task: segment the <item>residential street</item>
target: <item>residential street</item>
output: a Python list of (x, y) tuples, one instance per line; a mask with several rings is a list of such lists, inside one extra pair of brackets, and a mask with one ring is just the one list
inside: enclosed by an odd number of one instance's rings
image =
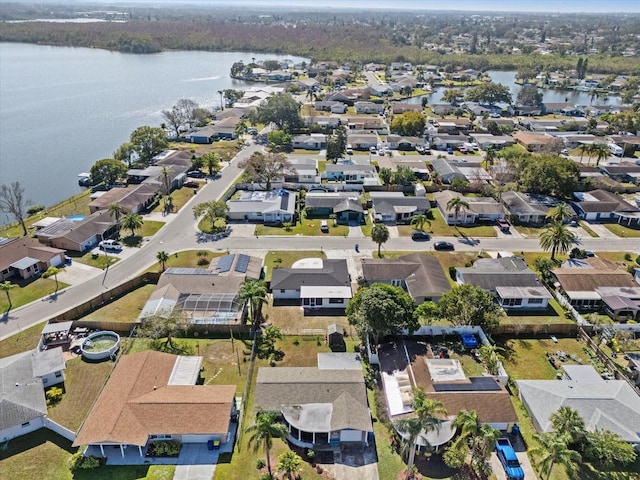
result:
[[(342, 237), (333, 236), (321, 237), (286, 237), (272, 236), (255, 238), (252, 229), (239, 224), (228, 238), (219, 241), (199, 242), (197, 235), (197, 221), (193, 218), (192, 207), (197, 203), (220, 198), (228, 188), (243, 172), (236, 165), (263, 147), (253, 144), (243, 149), (233, 161), (223, 170), (218, 178), (204, 185), (188, 204), (177, 213), (166, 218), (167, 224), (151, 239), (143, 244), (139, 251), (125, 257), (106, 272), (89, 278), (85, 281), (61, 291), (56, 298), (48, 297), (11, 311), (0, 318), (0, 340), (21, 330), (50, 318), (95, 296), (96, 292), (113, 287), (133, 277), (157, 263), (156, 254), (162, 250), (171, 253), (186, 250), (204, 248), (213, 250), (251, 252), (259, 253), (270, 250), (341, 250), (341, 257), (356, 255), (355, 247), (358, 243), (359, 255), (370, 255), (378, 246), (369, 239), (356, 236)], [(415, 242), (407, 237), (400, 238), (393, 235), (382, 247), (383, 251), (431, 251), (434, 241), (445, 240), (453, 243), (457, 251), (535, 251), (540, 249), (538, 238), (523, 238), (518, 235), (501, 235), (495, 238), (477, 238), (435, 237), (427, 242)], [(595, 251), (632, 251), (640, 253), (640, 239), (604, 238), (580, 238), (580, 248)]]

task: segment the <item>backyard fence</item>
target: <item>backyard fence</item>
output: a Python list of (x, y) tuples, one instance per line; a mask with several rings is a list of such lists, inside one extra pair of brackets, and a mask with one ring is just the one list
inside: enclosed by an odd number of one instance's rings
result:
[(76, 433), (65, 427), (61, 425), (47, 417), (44, 417), (44, 425), (45, 427), (72, 442), (76, 441)]

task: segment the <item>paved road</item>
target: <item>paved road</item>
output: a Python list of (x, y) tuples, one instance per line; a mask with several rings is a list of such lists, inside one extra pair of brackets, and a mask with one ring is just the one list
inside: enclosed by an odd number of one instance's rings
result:
[[(196, 203), (220, 198), (228, 188), (242, 173), (237, 164), (262, 148), (257, 145), (250, 145), (242, 150), (217, 179), (204, 185), (197, 195), (179, 212), (151, 239), (145, 242), (139, 251), (117, 263), (104, 274), (91, 278), (84, 282), (61, 291), (55, 299), (49, 297), (11, 311), (0, 318), (0, 339), (6, 338), (23, 329), (48, 319), (94, 297), (96, 293), (124, 282), (157, 263), (156, 252), (163, 250), (169, 253), (200, 248), (249, 252), (254, 251), (282, 250), (286, 241), (286, 250), (338, 250), (355, 253), (355, 244), (364, 255), (378, 248), (369, 238), (337, 237), (277, 237), (273, 236), (257, 238), (247, 234), (247, 229), (238, 228), (244, 235), (233, 234), (228, 238), (214, 242), (199, 243), (196, 233), (196, 221), (193, 216), (191, 207)], [(497, 238), (435, 238), (427, 242), (415, 242), (408, 238), (392, 238), (383, 245), (383, 251), (432, 251), (434, 241), (445, 240), (453, 243), (457, 251), (536, 251), (540, 249), (538, 239), (519, 238), (514, 235), (511, 239), (504, 235)], [(581, 238), (580, 248), (595, 251), (630, 251), (640, 252), (640, 239), (602, 238)]]

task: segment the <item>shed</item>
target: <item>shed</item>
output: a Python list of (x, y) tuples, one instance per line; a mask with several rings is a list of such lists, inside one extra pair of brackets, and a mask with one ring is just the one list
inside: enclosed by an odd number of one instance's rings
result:
[(346, 351), (346, 345), (344, 339), (344, 330), (341, 324), (330, 324), (327, 328), (327, 338), (328, 344), (332, 351)]

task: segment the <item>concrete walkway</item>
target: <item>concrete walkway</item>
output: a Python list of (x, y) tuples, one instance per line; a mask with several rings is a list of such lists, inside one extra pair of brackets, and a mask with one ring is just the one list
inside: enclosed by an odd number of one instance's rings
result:
[(617, 235), (614, 234), (603, 225), (598, 223), (593, 223), (587, 222), (588, 227), (592, 230), (601, 238), (620, 239)]

